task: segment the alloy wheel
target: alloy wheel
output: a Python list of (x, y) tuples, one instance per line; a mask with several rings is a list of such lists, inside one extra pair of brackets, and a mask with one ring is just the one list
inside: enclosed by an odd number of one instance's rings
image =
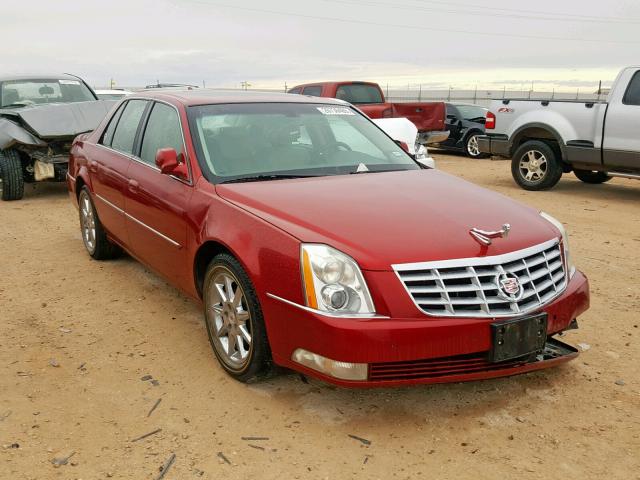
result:
[(519, 164), (520, 173), (523, 178), (530, 182), (539, 182), (543, 180), (547, 174), (548, 168), (547, 160), (544, 154), (536, 150), (528, 150), (521, 158)]
[(478, 143), (478, 137), (477, 135), (473, 135), (468, 139), (467, 146), (467, 150), (470, 156), (475, 157), (480, 156), (481, 154)]
[(235, 275), (227, 267), (217, 266), (212, 274), (207, 293), (206, 318), (214, 340), (213, 344), (219, 357), (230, 369), (241, 370), (246, 366), (250, 359), (253, 347), (252, 336), (251, 314), (249, 310), (246, 296)]
[(81, 229), (84, 244), (89, 253), (93, 254), (96, 248), (96, 221), (93, 206), (87, 193), (83, 191), (80, 195), (80, 201), (79, 201)]

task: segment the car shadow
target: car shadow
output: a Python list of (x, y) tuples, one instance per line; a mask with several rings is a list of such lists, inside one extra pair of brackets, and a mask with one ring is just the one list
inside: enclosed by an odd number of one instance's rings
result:
[(497, 418), (508, 423), (511, 419), (508, 410), (515, 404), (522, 405), (522, 400), (534, 402), (554, 401), (554, 391), (559, 384), (566, 389), (578, 373), (571, 363), (553, 368), (509, 377), (469, 382), (410, 386), (389, 388), (355, 389), (338, 387), (289, 371), (269, 380), (250, 386), (252, 390), (286, 406), (295, 403), (304, 411), (330, 424), (349, 423), (353, 425), (366, 424), (368, 429), (386, 425), (393, 421), (406, 422), (412, 418), (419, 422), (437, 416), (438, 421), (492, 418)]
[[(550, 190), (535, 192), (536, 191), (527, 192), (536, 195), (557, 195), (574, 198), (579, 197), (587, 198), (595, 200), (609, 200), (636, 201), (640, 200), (640, 181), (631, 179), (615, 178), (608, 182), (603, 184), (588, 184), (581, 181), (576, 178), (571, 174), (565, 174), (561, 179), (559, 183)], [(509, 188), (515, 190), (521, 190), (509, 176), (497, 180), (495, 184), (497, 186)]]
[(68, 195), (67, 183), (63, 182), (37, 182), (35, 183), (25, 184), (23, 199), (44, 199), (49, 198), (56, 199), (64, 197)]

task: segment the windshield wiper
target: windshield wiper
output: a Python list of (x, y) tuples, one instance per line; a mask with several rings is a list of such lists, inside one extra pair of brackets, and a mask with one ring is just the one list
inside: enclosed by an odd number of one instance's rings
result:
[(322, 175), (310, 175), (288, 174), (263, 174), (259, 175), (251, 176), (237, 178), (220, 182), (223, 183), (234, 183), (249, 182), (264, 181), (284, 179), (311, 178), (320, 176)]

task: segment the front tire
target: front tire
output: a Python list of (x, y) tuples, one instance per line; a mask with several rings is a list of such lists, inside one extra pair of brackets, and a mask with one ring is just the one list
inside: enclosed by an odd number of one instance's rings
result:
[(475, 159), (487, 158), (488, 155), (480, 151), (478, 141), (478, 137), (482, 134), (479, 132), (473, 132), (466, 138), (465, 145), (465, 154), (469, 157)]
[(206, 327), (212, 348), (220, 364), (229, 375), (238, 380), (247, 383), (267, 377), (272, 371), (272, 359), (261, 307), (250, 278), (236, 258), (225, 253), (214, 257), (206, 271), (203, 288)]
[(87, 251), (91, 257), (97, 260), (106, 260), (118, 257), (122, 250), (116, 245), (109, 241), (92, 202), (89, 189), (85, 186), (81, 189), (78, 200), (81, 232), (84, 245)]
[(536, 140), (532, 140), (524, 143), (517, 149), (512, 159), (511, 169), (514, 180), (522, 189), (533, 191), (548, 190), (558, 183), (563, 173), (563, 168), (554, 149), (546, 143)]
[(9, 201), (22, 199), (24, 194), (24, 180), (21, 160), (18, 152), (12, 148), (5, 150), (0, 150), (0, 188), (2, 200)]
[(599, 184), (604, 183), (609, 181), (613, 178), (605, 172), (574, 169), (575, 176), (583, 182), (590, 184)]

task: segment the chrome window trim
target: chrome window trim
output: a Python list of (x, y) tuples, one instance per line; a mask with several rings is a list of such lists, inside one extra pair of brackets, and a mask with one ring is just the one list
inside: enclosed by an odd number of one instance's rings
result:
[(266, 295), (271, 298), (280, 301), (284, 303), (298, 308), (308, 312), (323, 316), (332, 318), (353, 319), (355, 320), (360, 319), (389, 319), (390, 317), (382, 315), (366, 313), (339, 313), (322, 311), (311, 308), (294, 302), (267, 292)]
[[(161, 103), (174, 109), (176, 112), (180, 126), (180, 131), (183, 145), (184, 157), (189, 173), (189, 178), (186, 180), (180, 178), (174, 175), (166, 175), (186, 185), (193, 186), (193, 176), (190, 158), (187, 152), (186, 141), (184, 134), (184, 125), (178, 108), (170, 103), (163, 100), (153, 98), (129, 96), (125, 98), (127, 102), (131, 100), (144, 100), (153, 103)], [(140, 158), (132, 154), (117, 150), (100, 142), (94, 144), (107, 150), (124, 156), (140, 164), (148, 167), (160, 173), (160, 170), (157, 166), (146, 163)], [(147, 124), (145, 124), (145, 128), (142, 134), (142, 142), (144, 139), (144, 134), (146, 130)], [(151, 109), (150, 115), (153, 110), (153, 105)], [(104, 136), (104, 131), (100, 133)], [(119, 110), (117, 108), (114, 114)], [(146, 119), (148, 124), (148, 116)]]
[(492, 256), (463, 258), (428, 262), (421, 262), (392, 265), (393, 270), (415, 307), (423, 314), (429, 317), (440, 318), (467, 318), (471, 319), (482, 318), (511, 318), (530, 313), (541, 309), (552, 302), (566, 291), (570, 280), (570, 276), (563, 259), (563, 268), (565, 276), (564, 286), (544, 302), (518, 312), (483, 314), (478, 314), (474, 312), (464, 313), (451, 313), (447, 312), (431, 313), (424, 310), (415, 299), (409, 288), (401, 276), (402, 272), (417, 270), (437, 270), (443, 268), (458, 268), (482, 266), (500, 265), (516, 261), (531, 255), (539, 254), (552, 247), (561, 247), (561, 238), (556, 238), (534, 246), (504, 254)]
[(138, 224), (147, 229), (153, 233), (174, 246), (179, 249), (181, 246), (180, 244), (169, 237), (156, 230), (140, 220), (126, 212), (122, 209), (109, 201), (97, 193), (93, 193), (97, 198), (104, 203)]

